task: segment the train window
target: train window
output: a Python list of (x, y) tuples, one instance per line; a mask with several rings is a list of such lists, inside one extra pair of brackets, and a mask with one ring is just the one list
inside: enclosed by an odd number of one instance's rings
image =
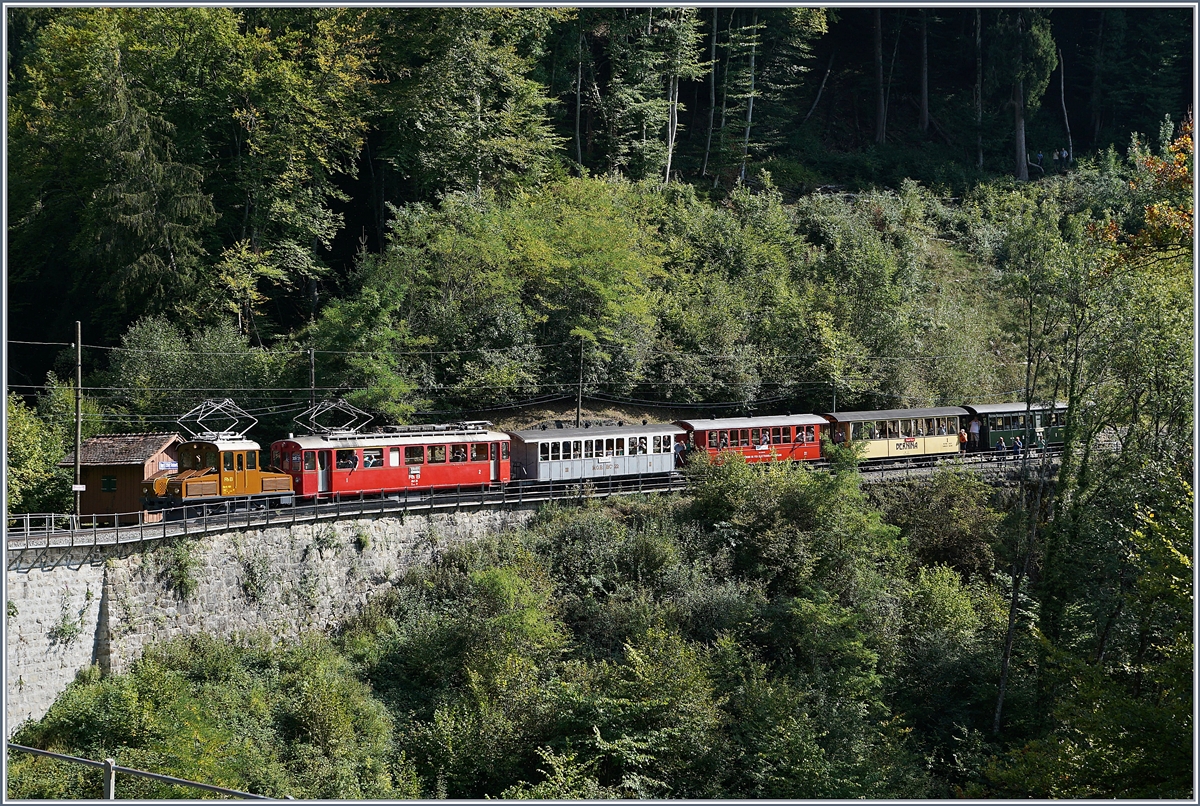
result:
[(557, 461), (561, 459), (560, 446), (560, 442), (557, 441), (550, 443), (550, 461)]
[(1015, 417), (1015, 427), (1021, 429), (1025, 429), (1026, 418), (1024, 414), (1020, 414)]
[(584, 440), (584, 458), (593, 458), (594, 455), (593, 450), (593, 440)]
[(496, 443), (489, 443), (489, 455), (491, 460), (497, 460), (498, 448)]
[(707, 446), (714, 449), (718, 447), (718, 435), (716, 431), (708, 431), (707, 434)]
[(625, 438), (616, 438), (616, 456), (625, 456)]
[(763, 429), (755, 428), (751, 430), (750, 440), (751, 438), (751, 444), (758, 447), (761, 443), (761, 434)]
[(383, 448), (370, 448), (363, 450), (363, 464), (364, 468), (375, 468), (384, 466), (383, 455)]
[[(277, 450), (272, 450), (272, 467), (282, 467), (281, 460), (281, 453)], [(181, 456), (180, 460), (181, 468), (183, 467), (185, 457)]]
[(652, 452), (656, 454), (660, 453), (662, 448), (662, 437), (657, 435), (653, 437), (652, 444)]
[(470, 445), (471, 453), (471, 461), (476, 462), (483, 462), (488, 461), (488, 443), (474, 443)]
[[(290, 455), (285, 452), (282, 456), (282, 463), (281, 467), (286, 471), (291, 471), (291, 466)], [(277, 459), (279, 454), (276, 454)]]
[(238, 452), (235, 454), (236, 460), (236, 470), (240, 472), (244, 471), (244, 455), (242, 452)]
[(442, 445), (436, 445), (428, 447), (428, 463), (446, 463), (446, 446)]
[(948, 431), (945, 433), (952, 434), (957, 434), (959, 427), (959, 418), (956, 416), (954, 417), (947, 418), (947, 425)]
[(913, 429), (913, 421), (908, 419), (907, 419), (897, 421), (898, 431), (898, 436), (905, 438), (915, 436), (915, 433)]
[(218, 468), (218, 453), (215, 451), (205, 451), (205, 458), (203, 466), (210, 469), (215, 470)]
[(303, 455), (304, 459), (304, 470), (309, 471), (316, 469), (316, 459), (314, 451), (305, 451)]
[(257, 451), (249, 451), (246, 458), (248, 470), (257, 470)]
[(233, 452), (222, 452), (224, 471), (233, 471), (234, 467), (233, 462)]
[(509, 442), (500, 442), (501, 460), (509, 460)]
[(629, 455), (633, 456), (638, 454), (638, 443), (636, 437), (630, 437), (629, 440)]
[(572, 442), (572, 459), (582, 459), (582, 442), (578, 440)]
[[(750, 443), (749, 434), (749, 429), (740, 429), (737, 431), (738, 439), (738, 447), (748, 447)], [(731, 437), (732, 439), (732, 432)]]
[(336, 467), (339, 469), (348, 469), (352, 470), (358, 467), (358, 459), (356, 451), (352, 449), (340, 449), (336, 451)]
[(329, 459), (329, 451), (323, 450), (317, 453), (319, 471), (325, 471), (329, 469), (328, 465)]
[(300, 452), (293, 452), (291, 455), (291, 463), (293, 468), (299, 467), (300, 463)]
[(872, 439), (884, 440), (888, 438), (887, 427), (887, 421), (874, 421), (872, 429), (871, 438)]
[(424, 463), (424, 446), (406, 446), (404, 450), (406, 465), (419, 465)]
[(647, 438), (643, 436), (638, 438), (638, 450), (640, 454), (644, 454), (648, 453), (647, 444)]
[(614, 456), (614, 448), (615, 442), (613, 438), (609, 438), (605, 440), (605, 456), (610, 457)]
[(540, 451), (539, 455), (541, 461), (549, 461), (549, 443), (544, 442), (540, 444)]
[(816, 441), (815, 426), (810, 425), (805, 427), (805, 436), (806, 442), (812, 443)]

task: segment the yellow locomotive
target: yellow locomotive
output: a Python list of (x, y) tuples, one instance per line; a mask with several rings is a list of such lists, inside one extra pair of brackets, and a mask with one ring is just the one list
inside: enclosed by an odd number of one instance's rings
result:
[(180, 424), (187, 429), (187, 418), (193, 418), (200, 427), (192, 433), (192, 439), (178, 446), (179, 465), (177, 471), (161, 470), (142, 482), (142, 504), (149, 511), (242, 498), (264, 502), (292, 494), (291, 475), (272, 471), (266, 465), (264, 453), (258, 443), (244, 438), (245, 429), (204, 430), (207, 417), (210, 422), (215, 414), (232, 419), (235, 425), (243, 418), (250, 417), (230, 401), (207, 401), (180, 419)]

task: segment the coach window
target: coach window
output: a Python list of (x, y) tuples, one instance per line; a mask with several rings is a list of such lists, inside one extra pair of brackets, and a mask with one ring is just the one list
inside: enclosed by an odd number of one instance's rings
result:
[(870, 438), (874, 440), (883, 440), (887, 439), (887, 425), (886, 421), (874, 421), (871, 425), (871, 431)]
[(337, 469), (345, 469), (354, 470), (358, 465), (358, 458), (355, 450), (351, 449), (340, 449), (336, 451), (336, 465)]
[(365, 468), (372, 468), (383, 467), (383, 448), (375, 448), (373, 449), (363, 449), (363, 463)]
[(810, 425), (805, 427), (805, 436), (806, 442), (812, 443), (816, 441), (815, 430), (815, 426)]
[(222, 454), (224, 470), (229, 471), (233, 471), (234, 467), (233, 462), (233, 452), (224, 452)]
[(593, 458), (593, 440), (585, 440), (583, 444), (583, 448), (584, 452), (583, 455), (585, 459)]
[(539, 446), (539, 453), (540, 461), (549, 461), (550, 454), (549, 453), (549, 443), (543, 442)]
[(625, 438), (616, 438), (615, 447), (615, 456), (625, 456)]
[(714, 449), (718, 447), (718, 435), (716, 431), (709, 431), (707, 434), (707, 446)]
[(400, 449), (397, 447), (388, 448), (388, 466), (392, 467), (396, 467), (400, 466)]
[(248, 451), (246, 457), (246, 464), (247, 470), (257, 470), (257, 451)]
[(405, 465), (419, 465), (424, 463), (424, 446), (406, 446), (404, 450), (405, 460)]
[(582, 449), (582, 441), (578, 440), (572, 441), (572, 459), (579, 459), (583, 458)]
[(947, 418), (948, 434), (956, 434), (959, 429), (959, 418), (956, 416)]
[(446, 463), (446, 446), (442, 445), (436, 445), (428, 447), (428, 463)]
[(484, 462), (488, 461), (488, 443), (473, 443), (471, 446), (471, 461), (476, 462)]
[(557, 441), (550, 443), (550, 461), (557, 461), (561, 459), (560, 446), (560, 442)]
[[(606, 438), (604, 441), (605, 448), (604, 449), (604, 457), (610, 457), (614, 456), (614, 452), (615, 440), (612, 438)], [(596, 447), (599, 453), (599, 446)]]
[(316, 469), (316, 459), (314, 451), (305, 451), (303, 455), (304, 461), (304, 470), (309, 471)]
[(501, 460), (509, 460), (509, 442), (500, 442), (500, 452)]

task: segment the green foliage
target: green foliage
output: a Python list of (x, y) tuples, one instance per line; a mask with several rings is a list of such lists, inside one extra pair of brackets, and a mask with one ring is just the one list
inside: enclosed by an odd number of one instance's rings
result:
[(201, 561), (195, 554), (197, 547), (196, 541), (182, 539), (169, 542), (157, 548), (157, 552), (161, 558), (162, 566), (159, 577), (184, 600), (190, 599), (199, 587), (199, 581), (196, 577), (196, 572), (201, 568)]
[(61, 435), (45, 422), (15, 394), (10, 393), (7, 400), (6, 445), (7, 477), (7, 508), (10, 513), (33, 512), (67, 512), (70, 508), (70, 476), (68, 471), (57, 468), (57, 462), (64, 456)]

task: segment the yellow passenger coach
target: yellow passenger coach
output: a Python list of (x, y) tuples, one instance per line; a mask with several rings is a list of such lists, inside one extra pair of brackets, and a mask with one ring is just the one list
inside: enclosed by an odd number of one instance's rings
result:
[(914, 456), (953, 455), (960, 450), (958, 432), (963, 419), (970, 416), (966, 409), (959, 407), (939, 407), (931, 408), (827, 413), (823, 415), (831, 424), (829, 428), (832, 443), (840, 445), (854, 444), (863, 446), (863, 458), (867, 460), (895, 459)]

